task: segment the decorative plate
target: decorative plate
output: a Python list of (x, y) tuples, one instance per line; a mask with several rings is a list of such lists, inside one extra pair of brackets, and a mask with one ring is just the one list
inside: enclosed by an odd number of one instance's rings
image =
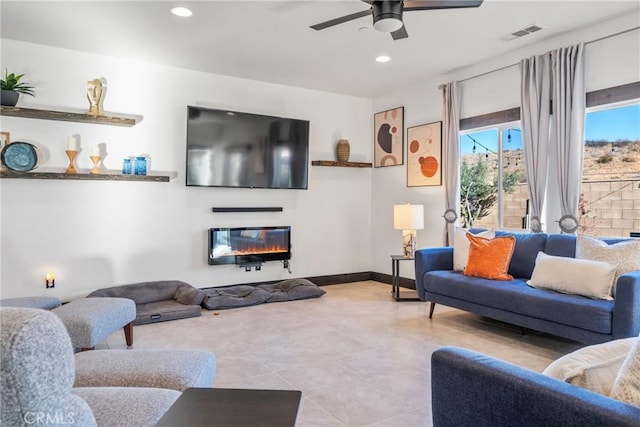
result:
[(10, 170), (18, 172), (26, 172), (36, 168), (38, 161), (38, 157), (37, 148), (31, 143), (16, 141), (5, 146), (0, 154), (1, 162)]

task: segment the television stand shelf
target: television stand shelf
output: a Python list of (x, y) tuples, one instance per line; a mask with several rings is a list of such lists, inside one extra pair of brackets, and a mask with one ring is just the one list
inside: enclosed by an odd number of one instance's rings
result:
[(312, 162), (312, 166), (323, 166), (344, 167), (367, 168), (371, 168), (373, 163), (367, 162), (345, 162), (331, 161), (317, 160)]
[(231, 213), (252, 212), (282, 212), (284, 208), (280, 207), (212, 207), (212, 212), (217, 213)]

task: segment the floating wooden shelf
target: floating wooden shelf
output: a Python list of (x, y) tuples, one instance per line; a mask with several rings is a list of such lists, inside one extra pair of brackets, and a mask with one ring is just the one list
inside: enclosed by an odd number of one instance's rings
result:
[(85, 123), (100, 124), (118, 126), (131, 127), (141, 121), (142, 117), (136, 117), (120, 115), (116, 115), (109, 113), (109, 115), (95, 116), (83, 113), (57, 111), (4, 106), (0, 106), (0, 115), (27, 118), (61, 121), (80, 122)]
[(125, 175), (113, 172), (112, 173), (98, 174), (82, 173), (70, 174), (55, 172), (16, 172), (0, 170), (0, 178), (5, 179), (35, 179), (58, 180), (80, 180), (103, 181), (136, 181), (159, 182), (169, 182), (172, 177), (167, 175)]
[(323, 166), (344, 167), (367, 168), (371, 168), (373, 163), (365, 162), (345, 162), (331, 161), (317, 160), (312, 162), (312, 166)]

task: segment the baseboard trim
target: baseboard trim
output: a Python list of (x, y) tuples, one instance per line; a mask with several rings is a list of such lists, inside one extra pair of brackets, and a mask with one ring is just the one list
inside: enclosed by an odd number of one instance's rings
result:
[[(331, 285), (365, 281), (372, 280), (387, 284), (392, 284), (392, 275), (370, 271), (368, 272), (346, 273), (342, 274), (328, 275), (308, 277), (304, 277), (319, 286)], [(277, 283), (282, 280), (275, 280), (273, 281), (237, 284), (231, 285), (224, 285), (213, 287), (206, 287), (201, 289), (223, 288), (244, 285), (254, 286), (260, 284)], [(415, 290), (415, 280), (406, 278), (400, 277), (399, 282), (400, 287)]]
[(305, 278), (320, 286), (337, 284), (346, 283), (357, 282), (361, 281), (372, 280), (372, 272), (359, 272), (355, 273), (351, 273), (331, 275), (318, 276), (310, 277)]
[[(392, 284), (392, 276), (388, 274), (381, 273), (375, 272), (371, 272), (372, 276), (370, 280), (374, 280), (380, 282), (388, 284)], [(415, 280), (407, 278), (401, 277), (399, 279), (399, 286), (404, 288), (416, 290)]]
[[(388, 284), (392, 284), (392, 275), (371, 271), (369, 272), (349, 273), (343, 274), (308, 277), (306, 278), (319, 286), (338, 284), (364, 281), (368, 280), (372, 280)], [(399, 283), (400, 287), (416, 290), (415, 280), (402, 277), (399, 277)]]

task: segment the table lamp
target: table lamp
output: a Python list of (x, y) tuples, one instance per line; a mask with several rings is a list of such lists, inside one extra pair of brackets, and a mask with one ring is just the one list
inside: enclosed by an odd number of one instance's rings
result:
[(403, 205), (394, 205), (394, 229), (403, 230), (403, 239), (404, 257), (413, 257), (416, 249), (416, 230), (424, 228), (424, 212), (423, 205), (414, 205), (407, 204)]

